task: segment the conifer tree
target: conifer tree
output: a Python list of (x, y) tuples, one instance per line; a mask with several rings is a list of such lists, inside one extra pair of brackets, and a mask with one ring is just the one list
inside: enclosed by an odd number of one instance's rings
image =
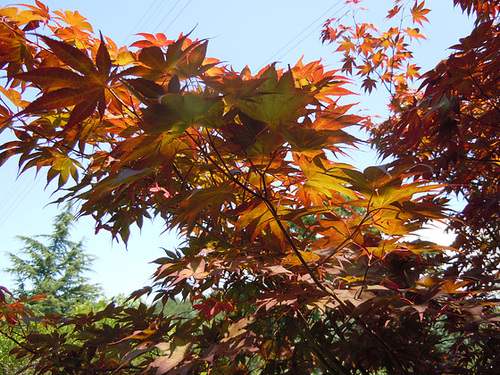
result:
[(91, 269), (91, 265), (95, 258), (85, 253), (82, 239), (77, 243), (70, 240), (70, 230), (76, 220), (71, 211), (71, 207), (67, 206), (64, 212), (55, 217), (53, 228), (53, 233), (48, 235), (39, 235), (34, 237), (16, 236), (24, 245), (18, 254), (8, 253), (12, 266), (5, 270), (15, 277), (17, 293), (28, 297), (41, 294), (47, 294), (44, 301), (36, 304), (36, 309), (44, 313), (67, 313), (72, 311), (75, 306), (83, 302), (95, 300), (101, 293), (100, 287), (90, 284), (88, 278), (83, 274)]

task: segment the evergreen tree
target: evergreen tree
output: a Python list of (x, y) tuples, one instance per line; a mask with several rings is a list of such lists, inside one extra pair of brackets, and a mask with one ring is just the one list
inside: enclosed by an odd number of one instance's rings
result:
[[(69, 205), (64, 212), (56, 216), (53, 227), (53, 233), (49, 235), (39, 235), (34, 238), (17, 236), (24, 244), (18, 255), (8, 253), (13, 266), (5, 270), (15, 277), (17, 291), (18, 295), (30, 296), (42, 294), (47, 294), (45, 301), (36, 303), (36, 309), (44, 313), (68, 313), (77, 305), (86, 301), (93, 302), (101, 293), (100, 287), (88, 283), (88, 278), (84, 276), (85, 272), (90, 270), (91, 265), (95, 258), (85, 253), (82, 240), (77, 243), (70, 240), (70, 230), (76, 220)], [(38, 241), (42, 239), (47, 241)]]

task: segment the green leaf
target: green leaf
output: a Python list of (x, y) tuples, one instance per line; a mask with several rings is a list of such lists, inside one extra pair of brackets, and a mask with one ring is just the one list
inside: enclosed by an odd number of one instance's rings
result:
[(274, 66), (270, 66), (262, 75), (260, 78), (265, 79), (264, 83), (258, 87), (258, 92), (260, 95), (252, 98), (252, 100), (238, 100), (237, 104), (242, 111), (249, 116), (257, 120), (265, 122), (272, 125), (277, 125), (282, 124), (286, 125), (296, 121), (299, 117), (305, 115), (308, 111), (304, 108), (312, 101), (313, 97), (312, 93), (295, 87), (294, 79), (291, 71), (286, 72), (279, 79)]
[(194, 48), (190, 52), (187, 57), (188, 66), (191, 66), (197, 69), (201, 66), (205, 58), (207, 49), (208, 42), (206, 40), (205, 42), (198, 45)]
[(157, 70), (162, 71), (165, 66), (165, 57), (163, 52), (160, 47), (153, 46), (155, 47), (147, 47), (140, 50), (139, 57), (139, 61), (147, 66)]
[(197, 93), (188, 93), (184, 94), (167, 94), (162, 97), (161, 104), (154, 104), (143, 110), (144, 128), (151, 132), (168, 132), (177, 135), (182, 133), (191, 126), (196, 124), (209, 126), (213, 126), (214, 122), (218, 116), (222, 114), (223, 104), (220, 97), (206, 97)]

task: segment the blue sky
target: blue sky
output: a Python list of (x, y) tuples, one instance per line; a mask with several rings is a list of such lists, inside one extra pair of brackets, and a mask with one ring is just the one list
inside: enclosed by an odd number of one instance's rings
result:
[[(140, 0), (89, 0), (85, 1), (47, 0), (45, 4), (52, 10), (77, 10), (90, 21), (95, 31), (111, 38), (119, 45), (130, 44), (136, 39), (133, 34), (141, 32), (151, 33), (164, 32), (170, 40), (177, 38), (181, 32), (186, 33), (192, 30), (192, 38), (209, 39), (208, 56), (218, 58), (239, 71), (247, 64), (254, 73), (270, 62), (279, 61), (281, 67), (295, 64), (303, 55), (305, 63), (320, 59), (331, 69), (338, 67), (339, 56), (332, 54), (334, 47), (320, 44), (320, 31), (322, 23), (328, 18), (341, 16), (350, 8), (341, 1), (325, 0), (300, 1), (262, 0), (245, 1), (241, 0)], [(84, 237), (87, 251), (99, 258), (94, 264), (94, 273), (89, 275), (93, 282), (102, 284), (108, 297), (120, 293), (128, 294), (146, 284), (155, 267), (148, 263), (162, 255), (161, 247), (172, 248), (178, 245), (179, 239), (173, 234), (163, 233), (163, 222), (145, 223), (142, 231), (133, 230), (127, 251), (122, 244), (112, 243), (108, 232), (95, 235), (92, 218), (82, 218), (73, 232), (73, 240), (77, 241)], [(8, 266), (5, 251), (16, 252), (21, 244), (13, 238), (17, 235), (28, 236), (50, 233), (53, 219), (59, 212), (55, 205), (48, 205), (53, 199), (53, 186), (45, 187), (45, 174), (42, 170), (36, 179), (34, 173), (26, 173), (17, 178), (17, 164), (11, 160), (0, 169), (0, 268)], [(470, 31), (471, 22), (457, 10), (453, 10), (452, 0), (432, 0), (425, 3), (433, 10), (428, 17), (431, 22), (422, 29), (429, 39), (414, 47), (416, 60), (426, 71), (448, 55), (447, 49)], [(369, 21), (380, 27), (384, 21), (385, 11), (391, 7), (392, 0), (365, 0), (360, 4), (370, 10), (357, 15), (359, 21)], [(385, 92), (378, 92), (369, 97), (361, 95), (355, 99), (367, 112), (381, 115), (385, 113)], [(361, 168), (377, 163), (375, 156), (368, 152), (360, 152), (349, 163)], [(13, 285), (9, 276), (0, 271), (0, 284), (12, 289)], [(0, 144), (9, 139), (5, 131), (0, 137)]]

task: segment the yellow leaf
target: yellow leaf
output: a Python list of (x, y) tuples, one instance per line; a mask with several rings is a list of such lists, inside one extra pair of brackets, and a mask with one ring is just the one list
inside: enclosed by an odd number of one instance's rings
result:
[[(309, 251), (299, 251), (300, 255), (305, 262), (308, 263), (321, 259), (321, 257), (317, 254), (313, 252)], [(295, 266), (302, 265), (302, 263), (297, 254), (293, 253), (290, 253), (284, 260), (285, 264), (289, 265), (290, 266)]]

